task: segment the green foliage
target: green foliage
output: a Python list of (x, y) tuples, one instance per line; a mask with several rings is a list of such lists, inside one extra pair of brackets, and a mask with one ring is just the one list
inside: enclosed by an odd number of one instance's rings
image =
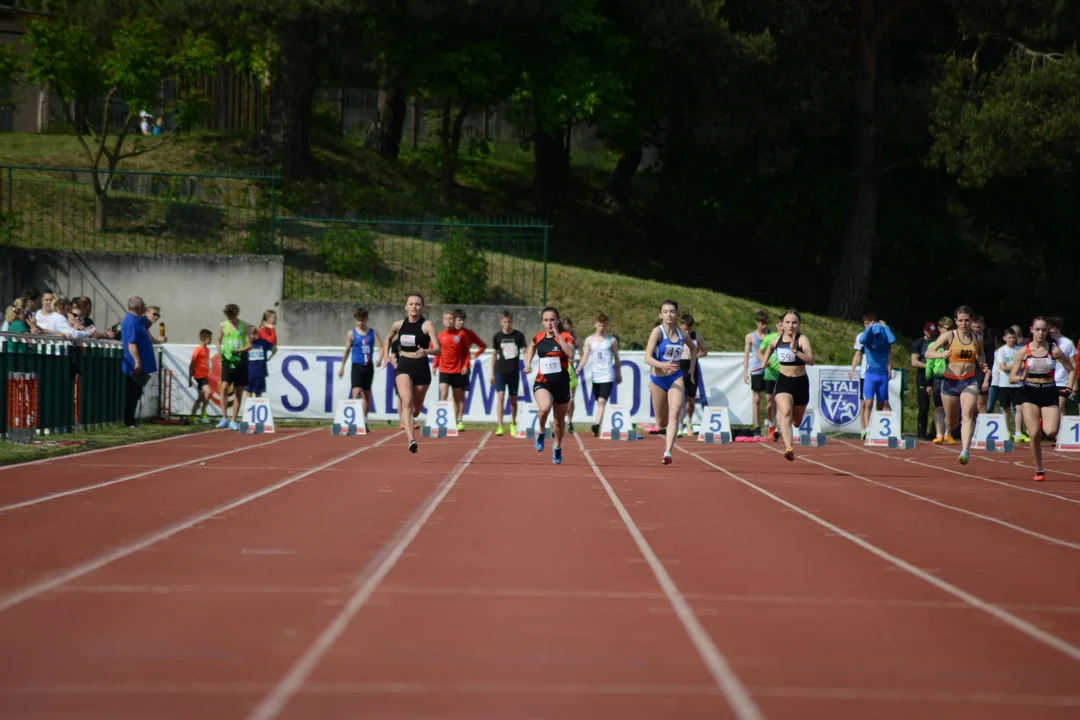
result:
[(367, 280), (373, 278), (379, 263), (378, 248), (373, 235), (367, 228), (349, 228), (345, 226), (336, 226), (322, 237), (321, 252), (325, 267), (329, 271), (345, 278), (359, 280)]
[(462, 229), (454, 228), (449, 230), (441, 245), (441, 253), (435, 264), (434, 290), (444, 303), (477, 304), (485, 302), (488, 298), (488, 263), (483, 253)]

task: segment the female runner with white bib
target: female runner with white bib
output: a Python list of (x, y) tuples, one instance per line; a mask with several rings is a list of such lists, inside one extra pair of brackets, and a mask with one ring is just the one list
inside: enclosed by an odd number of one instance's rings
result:
[(595, 323), (596, 332), (584, 339), (584, 349), (577, 373), (579, 377), (583, 377), (583, 371), (590, 357), (593, 361), (592, 372), (592, 389), (596, 408), (592, 433), (598, 437), (605, 412), (605, 408), (615, 384), (621, 383), (621, 373), (619, 355), (618, 340), (607, 333), (609, 318), (601, 312), (597, 317)]
[(394, 322), (388, 333), (384, 347), (393, 347), (396, 336), (399, 351), (395, 379), (395, 384), (399, 399), (399, 415), (409, 443), (409, 452), (417, 453), (414, 422), (415, 409), (421, 408), (432, 378), (428, 356), (442, 354), (434, 325), (421, 314), (424, 307), (424, 297), (417, 292), (406, 298), (406, 318)]
[(544, 330), (534, 336), (533, 341), (525, 353), (525, 374), (531, 373), (533, 357), (539, 358), (538, 371), (533, 383), (533, 392), (538, 411), (535, 445), (536, 452), (543, 452), (545, 443), (546, 423), (549, 413), (554, 412), (553, 447), (553, 464), (562, 464), (562, 450), (561, 445), (565, 430), (567, 412), (571, 398), (569, 364), (575, 353), (572, 335), (562, 328), (558, 309), (548, 306), (542, 310), (542, 323)]
[(767, 366), (771, 355), (775, 352), (780, 365), (774, 393), (777, 411), (777, 424), (785, 444), (784, 458), (794, 461), (793, 436), (793, 427), (800, 425), (809, 401), (809, 382), (806, 367), (815, 363), (810, 340), (800, 333), (801, 317), (793, 308), (783, 315), (781, 333), (768, 344), (762, 356), (763, 365)]
[(1059, 389), (1055, 382), (1056, 363), (1060, 362), (1068, 373), (1067, 389), (1075, 393), (1077, 385), (1077, 370), (1069, 359), (1050, 337), (1047, 319), (1041, 315), (1033, 319), (1031, 327), (1032, 339), (1015, 357), (1009, 379), (1010, 383), (1024, 383), (1019, 389), (1022, 414), (1031, 439), (1031, 447), (1036, 467), (1034, 481), (1044, 481), (1045, 475), (1042, 460), (1041, 443), (1043, 439), (1053, 442), (1056, 438), (1060, 426)]
[(645, 362), (653, 368), (650, 377), (650, 391), (657, 424), (664, 422), (666, 446), (662, 461), (665, 466), (672, 463), (672, 451), (677, 437), (681, 414), (686, 403), (685, 381), (680, 362), (684, 353), (684, 348), (688, 347), (691, 362), (690, 373), (694, 372), (697, 360), (696, 346), (690, 338), (683, 335), (677, 326), (678, 304), (672, 300), (664, 300), (660, 307), (660, 323), (650, 334), (645, 353)]

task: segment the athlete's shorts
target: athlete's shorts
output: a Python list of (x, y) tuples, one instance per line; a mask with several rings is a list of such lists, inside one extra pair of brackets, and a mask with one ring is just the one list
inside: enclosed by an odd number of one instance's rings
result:
[(1020, 393), (1023, 404), (1031, 404), (1041, 409), (1049, 407), (1054, 408), (1059, 408), (1059, 388), (1053, 383), (1040, 384), (1032, 383), (1025, 383)]
[(406, 375), (410, 377), (415, 387), (423, 387), (430, 386), (432, 378), (430, 366), (426, 359), (420, 358), (416, 358), (400, 357), (398, 362), (397, 375)]
[(502, 392), (507, 391), (512, 398), (518, 396), (520, 385), (520, 373), (516, 372), (510, 375), (495, 373), (495, 388), (497, 392)]
[(266, 377), (261, 377), (257, 378), (250, 378), (245, 389), (247, 392), (258, 395), (265, 394), (267, 384)]
[(609, 400), (614, 386), (614, 382), (593, 382), (593, 391), (594, 399), (600, 399)]
[[(664, 376), (649, 375), (651, 383), (666, 392), (675, 384), (676, 380), (683, 377), (681, 369), (670, 375)], [(683, 386), (685, 392), (685, 381)]]
[(241, 385), (246, 383), (246, 373), (242, 365), (232, 366), (221, 364), (221, 380), (222, 384), (234, 384)]
[(964, 379), (955, 379), (944, 377), (942, 383), (941, 390), (942, 396), (958, 397), (968, 388), (977, 388), (977, 382), (975, 376)]
[(680, 362), (680, 367), (683, 373), (686, 393), (688, 398), (692, 398), (696, 397), (701, 378), (701, 368), (699, 363), (695, 367), (695, 371), (692, 376), (689, 372), (690, 361), (685, 360)]
[(786, 394), (790, 394), (793, 399), (793, 407), (804, 407), (809, 404), (810, 394), (809, 378), (805, 375), (801, 376), (788, 376), (781, 373), (777, 380), (775, 390), (775, 395)]
[(1010, 408), (1017, 404), (1022, 388), (1009, 386), (1003, 387), (996, 387), (996, 394), (997, 402), (1000, 402), (1002, 408)]
[(865, 377), (862, 389), (862, 400), (872, 400), (876, 399), (878, 403), (884, 403), (888, 401), (888, 385), (889, 379), (888, 375), (882, 374), (879, 375), (868, 372)]
[(559, 373), (553, 376), (546, 376), (544, 382), (535, 382), (533, 386), (533, 391), (534, 395), (541, 390), (549, 392), (552, 396), (554, 404), (569, 404), (571, 397), (571, 393), (569, 377), (567, 373)]
[(353, 364), (351, 367), (351, 389), (371, 390), (374, 374), (374, 364), (361, 365)]
[(767, 368), (764, 373), (764, 389), (767, 395), (775, 395), (776, 382), (779, 375), (778, 371)]
[(200, 391), (209, 384), (209, 380), (205, 378), (196, 378), (195, 381), (197, 387)]
[(466, 390), (469, 385), (469, 374), (449, 373), (439, 372), (439, 381), (440, 385), (446, 385), (454, 389)]
[[(766, 383), (764, 373), (750, 374), (750, 385), (752, 392), (759, 393), (766, 392)], [(773, 386), (775, 386), (775, 381), (773, 381)]]

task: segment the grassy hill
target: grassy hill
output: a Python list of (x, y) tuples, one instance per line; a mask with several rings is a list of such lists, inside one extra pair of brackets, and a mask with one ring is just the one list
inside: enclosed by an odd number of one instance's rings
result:
[[(659, 301), (670, 296), (693, 315), (711, 350), (742, 351), (744, 334), (753, 328), (753, 313), (763, 308), (774, 317), (782, 308), (703, 289), (678, 286), (653, 280), (660, 272), (635, 251), (650, 242), (639, 222), (612, 214), (603, 203), (603, 187), (612, 159), (597, 156), (574, 168), (572, 199), (554, 221), (548, 273), (548, 299), (585, 330), (599, 310), (612, 317), (612, 328), (627, 344), (644, 342), (657, 316)], [(399, 215), (445, 217), (451, 215), (526, 216), (532, 214), (530, 156), (513, 149), (484, 158), (462, 153), (456, 200), (449, 205), (439, 202), (436, 158), (430, 148), (405, 149), (398, 162), (389, 162), (349, 141), (315, 138), (314, 151), (322, 169), (318, 180), (287, 186), (280, 193), (278, 213), (300, 215), (337, 215), (344, 212), (382, 216)], [(120, 169), (179, 172), (217, 172), (273, 174), (278, 170), (267, 158), (252, 152), (246, 138), (234, 134), (192, 133), (150, 153), (124, 161)], [(8, 135), (0, 149), (0, 164), (85, 167), (85, 156), (74, 136)], [(803, 313), (804, 330), (812, 340), (820, 363), (850, 364), (852, 342), (862, 325)], [(364, 288), (338, 279), (336, 285), (322, 277), (310, 290), (315, 296), (365, 293)], [(41, 203), (33, 209), (40, 227), (58, 226), (65, 208), (59, 200)], [(910, 366), (906, 343), (894, 355), (896, 368)], [(77, 233), (65, 237), (66, 243), (79, 242)], [(597, 238), (617, 238), (617, 242), (598, 242)], [(28, 238), (27, 242), (40, 243), (42, 238)]]

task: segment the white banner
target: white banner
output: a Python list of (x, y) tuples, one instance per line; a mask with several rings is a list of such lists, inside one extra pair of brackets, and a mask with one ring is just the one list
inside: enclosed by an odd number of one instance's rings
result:
[[(336, 400), (350, 397), (350, 368), (340, 378), (342, 347), (281, 347), (268, 363), (267, 394), (275, 418), (333, 419)], [(849, 367), (815, 366), (809, 368), (811, 404), (819, 432), (859, 432), (858, 376), (849, 381)], [(752, 392), (742, 378), (743, 353), (711, 353), (700, 360), (702, 383), (698, 390), (695, 416), (700, 419), (702, 406), (727, 406), (734, 425), (750, 425)], [(621, 351), (622, 382), (613, 389), (610, 402), (624, 406), (633, 423), (652, 423), (653, 410), (648, 388), (650, 368), (645, 364), (642, 351)], [(493, 423), (496, 392), (490, 381), (491, 351), (481, 358), (483, 373), (477, 373), (475, 361), (465, 400), (464, 421)], [(187, 372), (194, 345), (164, 345), (164, 366), (174, 372), (172, 411), (176, 416), (189, 414), (196, 395), (196, 387), (187, 388)], [(374, 374), (369, 420), (389, 420), (398, 418), (392, 367), (383, 367)], [(591, 425), (596, 405), (591, 391), (591, 374), (588, 367), (574, 395), (574, 423)], [(888, 386), (891, 408), (899, 414), (901, 373), (895, 370)], [(532, 381), (537, 369), (527, 378), (521, 361), (520, 402), (533, 402)], [(213, 354), (210, 386), (214, 393), (214, 405), (218, 408), (219, 357)], [(429, 404), (438, 400), (437, 375), (426, 396)]]

